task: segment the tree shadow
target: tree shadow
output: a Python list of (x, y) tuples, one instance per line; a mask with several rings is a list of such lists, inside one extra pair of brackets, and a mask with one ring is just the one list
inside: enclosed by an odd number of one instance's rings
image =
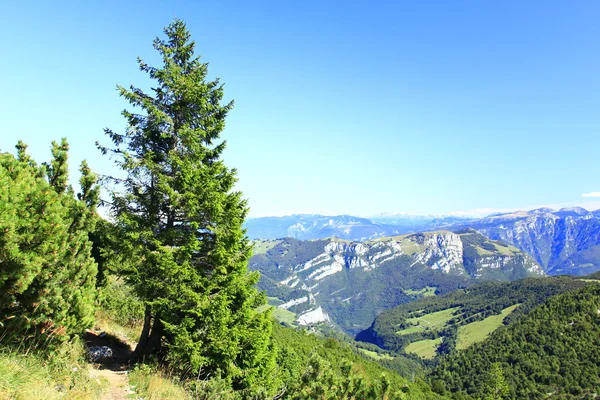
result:
[(96, 360), (91, 360), (91, 362), (97, 365), (99, 369), (108, 369), (114, 371), (122, 371), (130, 368), (133, 352), (129, 344), (124, 341), (117, 336), (104, 332), (95, 332), (88, 329), (84, 334), (83, 338), (88, 349), (93, 348), (99, 348), (106, 346), (112, 350), (112, 355), (109, 357), (102, 357)]

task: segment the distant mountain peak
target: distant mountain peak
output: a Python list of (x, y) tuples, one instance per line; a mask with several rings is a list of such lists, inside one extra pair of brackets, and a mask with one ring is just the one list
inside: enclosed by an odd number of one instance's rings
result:
[(546, 207), (541, 207), (543, 208), (532, 209), (534, 210), (529, 210), (529, 212), (528, 213), (533, 215), (540, 214), (551, 213), (555, 211), (554, 209)]
[(581, 207), (567, 207), (565, 208), (561, 208), (561, 209), (557, 211), (560, 212), (564, 213), (569, 212), (574, 213), (580, 215), (586, 215), (591, 213), (591, 212)]

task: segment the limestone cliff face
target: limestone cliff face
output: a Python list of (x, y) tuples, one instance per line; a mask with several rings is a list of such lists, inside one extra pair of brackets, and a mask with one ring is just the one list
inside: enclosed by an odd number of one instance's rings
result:
[(573, 274), (580, 275), (594, 272), (600, 269), (600, 214), (579, 208), (573, 208), (556, 211), (545, 209), (535, 210), (527, 212), (502, 215), (483, 219), (472, 226), (491, 239), (500, 240), (510, 244), (533, 256), (536, 261), (550, 274)]
[(370, 323), (369, 318), (381, 310), (415, 298), (416, 294), (428, 287), (441, 291), (463, 287), (474, 281), (489, 279), (500, 280), (511, 280), (527, 276), (544, 275), (543, 271), (531, 257), (510, 246), (489, 240), (475, 231), (469, 230), (457, 233), (446, 231), (419, 233), (379, 239), (365, 242), (354, 242), (332, 239), (313, 241), (300, 241), (293, 239), (282, 239), (269, 248), (269, 242), (261, 242), (266, 251), (253, 257), (250, 262), (250, 267), (261, 271), (264, 277), (273, 281), (266, 294), (275, 298), (280, 291), (286, 293), (277, 306), (296, 313), (296, 323), (307, 325), (330, 321), (341, 324), (340, 318), (348, 317), (342, 311), (348, 309), (364, 316), (364, 323)]
[(413, 256), (416, 262), (427, 264), (433, 269), (439, 269), (445, 273), (449, 273), (455, 271), (462, 274), (464, 271), (462, 267), (463, 261), (463, 244), (459, 235), (451, 232), (444, 232), (442, 233), (418, 234), (407, 237), (407, 240), (413, 241), (414, 243), (423, 247), (421, 251), (417, 251)]

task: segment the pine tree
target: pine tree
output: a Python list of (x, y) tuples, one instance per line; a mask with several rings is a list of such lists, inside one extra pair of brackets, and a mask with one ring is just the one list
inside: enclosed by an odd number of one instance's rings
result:
[(233, 190), (237, 172), (227, 168), (220, 158), (226, 143), (219, 140), (228, 113), (232, 108), (233, 102), (222, 105), (223, 88), (218, 79), (207, 81), (207, 65), (194, 56), (195, 44), (182, 20), (176, 20), (164, 30), (167, 40), (155, 39), (154, 46), (161, 56), (163, 65), (158, 69), (138, 59), (139, 67), (156, 83), (150, 95), (135, 87), (118, 87), (120, 94), (141, 113), (123, 111), (128, 126), (123, 134), (105, 129), (114, 146), (110, 148), (99, 146), (103, 153), (115, 156), (117, 164), (124, 171), (125, 179), (112, 178), (117, 184), (112, 195), (112, 208), (121, 246), (116, 251), (134, 261), (121, 271), (146, 305), (144, 326), (136, 353), (137, 358), (152, 354), (162, 356), (175, 368), (185, 370), (200, 378), (218, 375), (229, 380), (236, 390), (268, 385), (268, 375), (274, 365), (269, 312), (259, 313), (254, 309), (265, 302), (265, 297), (254, 288), (259, 276), (246, 270), (251, 250), (241, 225), (247, 214), (247, 205), (240, 192)]
[(38, 167), (26, 152), (27, 146), (21, 142), (17, 145), (18, 159), (9, 154), (0, 154), (0, 248), (0, 324), (11, 333), (36, 335), (44, 334), (59, 338), (83, 331), (93, 323), (96, 265), (90, 254), (91, 244), (88, 240), (88, 232), (92, 230), (99, 189), (96, 185), (96, 177), (83, 162), (81, 170), (82, 193), (79, 200), (75, 199), (73, 190), (67, 186), (68, 174), (67, 157), (68, 145), (64, 138), (61, 144), (53, 143), (52, 152), (54, 157), (50, 164)]
[(501, 364), (498, 362), (493, 363), (489, 372), (488, 373), (487, 381), (485, 386), (486, 390), (486, 400), (500, 400), (506, 398), (510, 391), (509, 387), (504, 376), (504, 373)]

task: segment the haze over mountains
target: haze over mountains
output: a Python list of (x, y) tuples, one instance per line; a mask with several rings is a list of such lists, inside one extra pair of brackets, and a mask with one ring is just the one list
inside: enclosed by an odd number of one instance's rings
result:
[(251, 239), (274, 239), (288, 237), (304, 240), (320, 239), (330, 237), (336, 237), (342, 239), (361, 241), (387, 236), (445, 228), (457, 223), (468, 222), (472, 218), (427, 216), (404, 214), (383, 214), (369, 218), (365, 218), (348, 215), (330, 216), (315, 214), (295, 214), (290, 216), (274, 217), (262, 217), (248, 219), (244, 225)]
[(467, 228), (475, 229), (489, 238), (495, 240), (500, 240), (514, 246), (530, 255), (541, 265), (545, 272), (552, 275), (565, 274), (585, 275), (600, 270), (600, 210), (589, 211), (579, 207), (556, 210), (546, 208), (510, 213), (492, 215), (482, 218), (420, 216), (396, 214), (381, 215), (370, 219), (351, 216), (294, 215), (283, 217), (266, 217), (250, 219), (245, 226), (251, 239), (273, 239), (287, 237), (305, 240), (311, 240), (332, 237), (349, 240), (360, 241), (415, 232), (424, 232), (442, 230), (456, 231)]

